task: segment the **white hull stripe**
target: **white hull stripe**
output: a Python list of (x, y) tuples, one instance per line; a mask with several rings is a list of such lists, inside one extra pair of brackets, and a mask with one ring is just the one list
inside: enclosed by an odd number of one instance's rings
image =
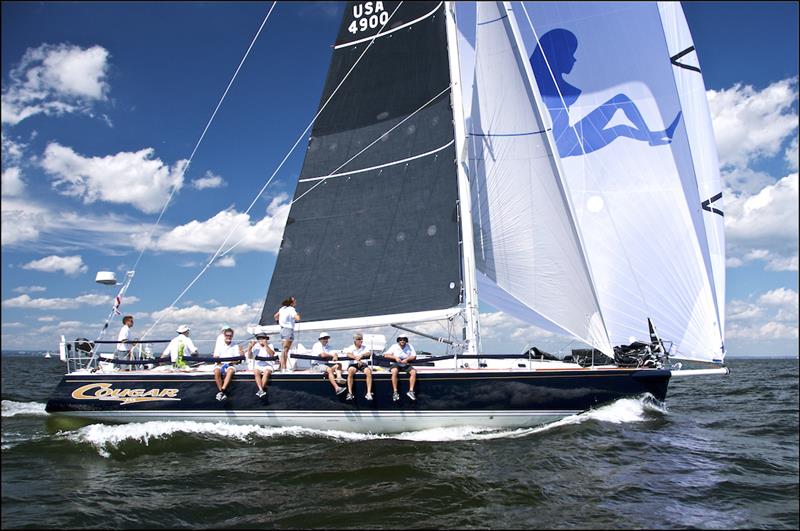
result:
[(433, 15), (444, 2), (440, 2), (432, 11), (416, 19), (385, 32), (379, 33), (373, 36), (341, 44), (334, 47), (335, 50), (382, 37), (404, 28), (412, 25)]
[(390, 162), (384, 164), (347, 172), (336, 173), (324, 176), (300, 179), (299, 182), (304, 182), (317, 181), (335, 177), (350, 175), (370, 171), (408, 162), (417, 159), (439, 152), (454, 144), (454, 139), (448, 143), (438, 148), (427, 152), (403, 159)]

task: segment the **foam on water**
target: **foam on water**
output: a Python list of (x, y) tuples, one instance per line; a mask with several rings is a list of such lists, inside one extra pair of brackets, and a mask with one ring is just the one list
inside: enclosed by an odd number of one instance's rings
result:
[(45, 410), (46, 404), (37, 402), (20, 402), (8, 400), (2, 400), (2, 417), (27, 416), (44, 416), (48, 415)]
[(239, 425), (224, 423), (207, 423), (191, 421), (156, 421), (118, 425), (94, 424), (69, 432), (59, 432), (59, 436), (78, 444), (90, 444), (104, 457), (110, 457), (109, 450), (126, 441), (137, 442), (146, 446), (153, 440), (164, 439), (176, 434), (186, 434), (246, 442), (279, 437), (289, 437), (304, 438), (308, 437), (325, 438), (346, 442), (380, 440), (401, 440), (421, 442), (438, 442), (519, 438), (552, 430), (561, 426), (576, 424), (588, 421), (619, 423), (645, 421), (648, 410), (666, 412), (648, 397), (636, 399), (623, 399), (589, 412), (569, 416), (552, 423), (532, 428), (524, 428), (509, 430), (498, 430), (476, 426), (445, 427), (393, 434), (356, 433), (334, 430), (321, 430), (298, 427), (270, 427), (254, 425)]

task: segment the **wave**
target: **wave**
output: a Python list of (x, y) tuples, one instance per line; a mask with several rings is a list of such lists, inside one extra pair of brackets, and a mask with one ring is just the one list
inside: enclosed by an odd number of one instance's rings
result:
[(381, 440), (394, 440), (424, 442), (437, 442), (483, 440), (524, 437), (553, 430), (563, 426), (578, 424), (589, 421), (617, 424), (646, 421), (649, 412), (667, 413), (665, 408), (646, 396), (638, 399), (622, 399), (603, 407), (583, 413), (569, 416), (552, 423), (532, 428), (508, 429), (500, 430), (477, 426), (444, 427), (392, 434), (380, 434), (349, 432), (334, 430), (322, 430), (299, 427), (271, 427), (255, 425), (239, 425), (220, 422), (210, 423), (191, 421), (156, 421), (118, 425), (92, 424), (70, 432), (59, 432), (58, 436), (77, 444), (90, 444), (102, 457), (110, 457), (110, 452), (126, 442), (148, 446), (153, 442), (174, 436), (185, 435), (249, 443), (262, 439), (279, 438), (325, 438), (345, 442)]
[(46, 404), (37, 402), (20, 402), (9, 400), (2, 400), (2, 417), (27, 416), (47, 416), (48, 414), (45, 410)]

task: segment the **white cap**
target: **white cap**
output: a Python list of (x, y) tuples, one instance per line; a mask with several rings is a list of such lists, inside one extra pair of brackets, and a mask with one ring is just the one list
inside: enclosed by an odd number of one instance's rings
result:
[(330, 335), (325, 332), (320, 332), (318, 339), (329, 338), (330, 338)]
[(184, 333), (189, 331), (190, 330), (189, 326), (185, 325), (181, 325), (177, 328), (176, 332), (179, 333)]

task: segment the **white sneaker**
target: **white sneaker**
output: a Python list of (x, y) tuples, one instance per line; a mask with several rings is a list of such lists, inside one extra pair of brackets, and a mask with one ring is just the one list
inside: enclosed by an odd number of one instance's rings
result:
[(369, 401), (372, 401), (373, 399), (373, 394), (371, 393), (366, 393), (365, 395), (365, 399)]
[(415, 392), (412, 390), (411, 390), (406, 393), (409, 398), (413, 401), (417, 400), (416, 399)]
[(399, 401), (400, 397), (398, 392), (393, 392), (392, 399), (394, 402)]
[(346, 388), (344, 387), (339, 387), (336, 391), (336, 395), (340, 395), (346, 391)]
[(260, 398), (266, 395), (266, 392), (262, 390), (258, 390), (256, 393), (256, 396)]
[(218, 392), (216, 396), (216, 400), (221, 401), (225, 400), (226, 396), (222, 391)]
[(354, 399), (354, 395), (352, 393), (348, 393), (346, 399), (346, 400), (350, 401)]

